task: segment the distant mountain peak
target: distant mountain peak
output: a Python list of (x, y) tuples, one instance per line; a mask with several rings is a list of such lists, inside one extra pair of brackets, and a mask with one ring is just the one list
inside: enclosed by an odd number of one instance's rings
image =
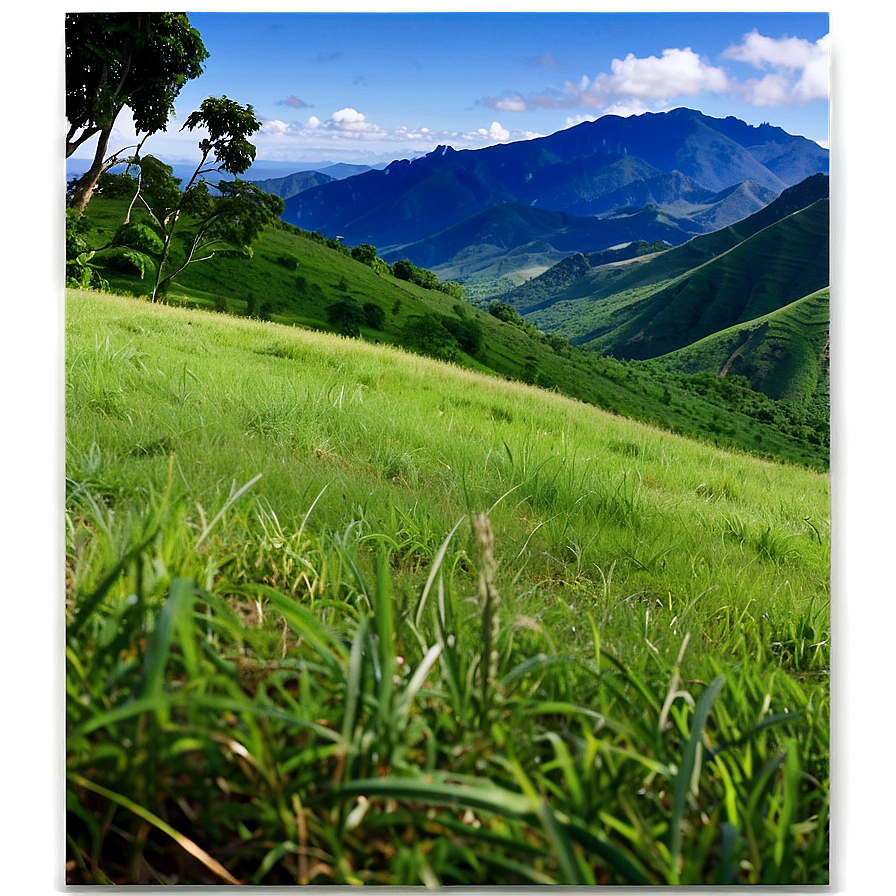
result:
[[(442, 143), (424, 156), (394, 161), (383, 170), (309, 189), (287, 201), (284, 219), (301, 227), (329, 234), (342, 234), (348, 243), (369, 243), (385, 251), (401, 251), (494, 206), (509, 203), (580, 215), (604, 214), (625, 206), (658, 205), (665, 214), (690, 216), (717, 194), (750, 180), (756, 187), (740, 191), (753, 196), (755, 205), (730, 205), (725, 215), (748, 213), (811, 174), (828, 171), (828, 152), (804, 137), (794, 137), (769, 125), (752, 126), (734, 117), (713, 118), (693, 109), (683, 108), (628, 117), (610, 115), (541, 137), (477, 149), (458, 150)], [(725, 225), (719, 212), (708, 213), (698, 232)]]

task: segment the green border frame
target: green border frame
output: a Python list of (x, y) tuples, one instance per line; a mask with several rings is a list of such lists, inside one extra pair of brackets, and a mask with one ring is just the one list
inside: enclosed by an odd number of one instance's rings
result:
[[(831, 12), (833, 44), (832, 159), (832, 352), (834, 423), (831, 475), (834, 525), (833, 600), (833, 728), (832, 893), (896, 893), (896, 775), (896, 632), (894, 507), (896, 455), (894, 440), (894, 307), (896, 303), (894, 202), (896, 167), (894, 112), (894, 53), (896, 6), (891, 0), (804, 0), (726, 3), (709, 0), (601, 3), (590, 0), (475, 2), (350, 2), (311, 0), (306, 3), (259, 3), (252, 8), (523, 10), (762, 10), (811, 8)], [(0, 874), (0, 893), (65, 893), (61, 856), (64, 852), (64, 765), (63, 548), (61, 515), (64, 475), (62, 235), (59, 199), (65, 183), (62, 161), (62, 10), (79, 4), (6, 0), (0, 6), (0, 100), (0, 506)], [(231, 3), (184, 4), (222, 9)]]

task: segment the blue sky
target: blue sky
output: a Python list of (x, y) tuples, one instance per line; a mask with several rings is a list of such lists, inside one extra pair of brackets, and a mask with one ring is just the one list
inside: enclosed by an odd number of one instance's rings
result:
[[(211, 54), (203, 75), (183, 88), (176, 106), (181, 121), (208, 95), (225, 95), (252, 106), (264, 125), (255, 138), (258, 161), (382, 161), (424, 153), (445, 142), (459, 150), (549, 134), (576, 123), (610, 113), (625, 115), (687, 106), (717, 117), (734, 115), (756, 125), (764, 121), (828, 145), (829, 20), (825, 13), (636, 13), (297, 13), (193, 12), (188, 14)], [(165, 133), (151, 138), (145, 149), (169, 161), (190, 160), (194, 154), (198, 135), (180, 132), (175, 120)], [(112, 146), (133, 141), (126, 114)]]

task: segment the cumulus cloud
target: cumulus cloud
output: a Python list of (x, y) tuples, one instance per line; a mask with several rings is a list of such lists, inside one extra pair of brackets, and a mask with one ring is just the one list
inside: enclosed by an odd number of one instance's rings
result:
[(508, 90), (499, 97), (483, 97), (478, 103), (504, 112), (522, 112), (540, 108), (619, 108), (618, 114), (632, 114), (647, 110), (646, 102), (663, 103), (679, 96), (694, 96), (705, 92), (724, 93), (729, 89), (729, 80), (724, 70), (709, 63), (689, 48), (664, 50), (661, 56), (636, 57), (633, 53), (611, 62), (611, 72), (600, 73), (593, 78), (584, 75), (577, 81), (566, 81), (562, 90), (550, 88), (540, 92), (525, 94)]
[(654, 102), (666, 102), (677, 96), (695, 96), (705, 92), (725, 93), (730, 83), (723, 69), (711, 65), (690, 48), (664, 49), (661, 56), (637, 57), (630, 53), (623, 59), (614, 59), (611, 63), (611, 73), (601, 73), (590, 81), (584, 77), (577, 86), (567, 82), (566, 91), (579, 97), (584, 105), (604, 106), (614, 100), (636, 100)]
[(760, 71), (769, 72), (761, 78), (751, 79), (737, 86), (737, 91), (743, 99), (756, 106), (778, 105), (809, 102), (818, 99), (827, 100), (829, 92), (830, 40), (827, 34), (814, 43), (804, 39), (786, 36), (777, 39), (768, 37), (755, 30), (743, 37), (741, 43), (728, 47), (722, 55), (726, 58), (747, 64)]
[[(676, 98), (697, 96), (707, 93), (736, 96), (754, 105), (768, 106), (807, 102), (829, 97), (829, 39), (827, 35), (814, 43), (800, 38), (772, 38), (754, 31), (724, 51), (722, 59), (746, 64), (764, 73), (761, 77), (740, 81), (722, 66), (714, 64), (689, 47), (664, 49), (661, 54), (639, 57), (632, 54), (611, 60), (610, 71), (566, 81), (561, 91), (553, 87), (532, 94), (509, 90), (498, 96), (482, 97), (477, 103), (501, 112), (519, 113), (541, 108), (601, 110), (601, 114), (631, 115), (649, 111), (660, 111)], [(554, 61), (545, 53), (543, 65)]]

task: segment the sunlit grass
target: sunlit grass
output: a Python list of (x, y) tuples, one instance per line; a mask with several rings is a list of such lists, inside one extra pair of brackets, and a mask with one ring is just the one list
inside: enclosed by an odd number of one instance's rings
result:
[(279, 326), (71, 291), (67, 308), (67, 469), (69, 858), (73, 883), (218, 883), (229, 875), (243, 882), (285, 884), (824, 883), (827, 878), (829, 509), (827, 477), (687, 441), (567, 399), (387, 348)]

